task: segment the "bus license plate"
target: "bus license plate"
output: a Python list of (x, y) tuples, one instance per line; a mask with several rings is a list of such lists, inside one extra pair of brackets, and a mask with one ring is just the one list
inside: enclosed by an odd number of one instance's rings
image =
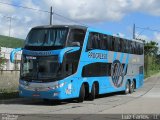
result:
[(41, 95), (39, 94), (34, 94), (31, 96), (35, 97), (39, 97)]

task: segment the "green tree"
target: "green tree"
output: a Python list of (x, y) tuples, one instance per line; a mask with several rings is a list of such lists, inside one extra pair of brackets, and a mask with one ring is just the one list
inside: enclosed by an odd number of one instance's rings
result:
[(147, 55), (157, 55), (158, 53), (158, 43), (154, 42), (155, 41), (152, 41), (145, 43), (144, 50), (144, 54)]
[(159, 51), (158, 43), (154, 42), (155, 41), (151, 41), (146, 43), (145, 44), (144, 49), (145, 61), (144, 66), (145, 70), (145, 74), (148, 76), (149, 73), (147, 72), (152, 71), (158, 71), (160, 68), (158, 63), (157, 65), (158, 58), (157, 60), (158, 56), (157, 58), (158, 54), (158, 49)]

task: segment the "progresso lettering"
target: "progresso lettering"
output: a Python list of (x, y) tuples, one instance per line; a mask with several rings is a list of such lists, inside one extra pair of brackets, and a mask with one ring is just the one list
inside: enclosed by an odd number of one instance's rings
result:
[(97, 53), (89, 52), (88, 55), (89, 58), (100, 59), (107, 59), (107, 54), (99, 53)]

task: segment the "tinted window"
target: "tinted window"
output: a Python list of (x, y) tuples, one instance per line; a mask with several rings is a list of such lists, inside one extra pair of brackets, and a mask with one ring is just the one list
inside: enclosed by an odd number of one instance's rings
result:
[(83, 67), (82, 76), (85, 77), (91, 77), (106, 76), (110, 76), (111, 74), (111, 63), (91, 63), (93, 64), (89, 64)]
[(100, 49), (100, 39), (101, 41), (100, 36), (98, 33), (90, 33), (89, 36), (89, 38), (87, 46), (87, 50), (98, 49)]
[(80, 29), (71, 29), (71, 31), (69, 33), (68, 41), (67, 42), (67, 46), (72, 46), (72, 42), (79, 42), (80, 44), (80, 46), (82, 46), (84, 41), (85, 35), (85, 31)]
[(133, 41), (117, 37), (103, 34), (97, 33), (90, 33), (88, 42), (87, 46), (87, 50), (95, 49), (110, 50), (108, 51), (122, 52), (132, 54), (139, 54), (137, 55), (143, 54), (143, 44)]
[(100, 39), (101, 37), (100, 44), (100, 48), (103, 50), (107, 50), (108, 46), (108, 36), (106, 35), (101, 35)]
[(29, 33), (26, 39), (26, 45), (29, 46), (64, 46), (66, 41), (66, 38), (68, 33), (68, 29), (64, 28), (51, 28), (53, 29), (49, 28), (50, 29), (43, 28), (45, 29), (32, 29)]

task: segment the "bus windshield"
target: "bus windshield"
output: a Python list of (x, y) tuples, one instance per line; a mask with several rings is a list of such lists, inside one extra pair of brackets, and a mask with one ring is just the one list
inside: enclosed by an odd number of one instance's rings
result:
[(28, 35), (26, 39), (26, 46), (63, 46), (65, 45), (68, 32), (68, 29), (66, 28), (46, 28), (48, 29), (44, 28), (39, 28), (37, 29), (32, 29)]
[(58, 60), (56, 56), (40, 57), (27, 56), (23, 56), (22, 58), (21, 73), (21, 78), (24, 79), (30, 79), (38, 81), (36, 80), (38, 80), (55, 79), (60, 77), (61, 76), (60, 73), (61, 72), (60, 69), (60, 63), (59, 65)]

